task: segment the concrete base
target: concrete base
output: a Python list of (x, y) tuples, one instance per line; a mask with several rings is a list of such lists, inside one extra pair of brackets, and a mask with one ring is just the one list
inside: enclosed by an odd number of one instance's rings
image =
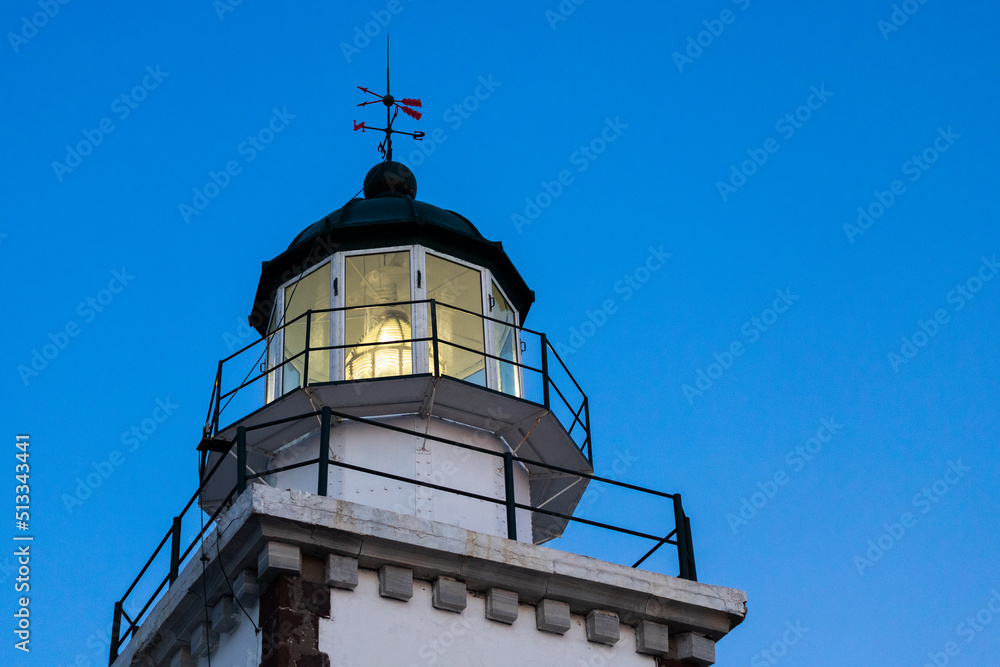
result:
[[(471, 614), (480, 616), (486, 633), (499, 639), (506, 635), (552, 647), (553, 656), (570, 649), (597, 652), (613, 664), (631, 665), (654, 660), (649, 655), (663, 646), (658, 626), (669, 628), (669, 642), (676, 645), (676, 659), (703, 665), (714, 662), (714, 644), (746, 617), (746, 597), (742, 591), (684, 580), (559, 551), (315, 494), (252, 485), (221, 515), (218, 523), (221, 558), (226, 572), (235, 573), (233, 591), (248, 610), (253, 610), (253, 571), (273, 577), (264, 590), (271, 591), (277, 581), (308, 583), (310, 600), (324, 599), (329, 610), (331, 594), (348, 597), (333, 608), (342, 614), (379, 603), (378, 612), (399, 615), (400, 630), (431, 612), (444, 615), (445, 630)], [(115, 665), (148, 664), (165, 667), (193, 637), (204, 637), (209, 646), (219, 641), (218, 654), (237, 655), (252, 647), (254, 629), (244, 622), (220, 636), (211, 629), (198, 627), (204, 623), (202, 563), (189, 561), (122, 651)], [(327, 584), (329, 555), (349, 559), (381, 585), (377, 573), (410, 573), (410, 589), (397, 591), (398, 577), (388, 575), (386, 591), (420, 593), (421, 600), (398, 601), (381, 597), (382, 585), (362, 601), (357, 590), (339, 590)], [(533, 606), (548, 600), (566, 605), (578, 628), (560, 636), (556, 625), (538, 629), (537, 624), (488, 621), (486, 600), (493, 589), (493, 614), (504, 609), (497, 591), (513, 594), (519, 614), (539, 614)], [(441, 578), (465, 585), (469, 595), (483, 600), (459, 612), (433, 608), (432, 582)], [(213, 607), (232, 593), (221, 572), (218, 552), (205, 567), (208, 604)], [(593, 642), (611, 640), (615, 633), (608, 620), (616, 616), (620, 640), (612, 646)], [(585, 633), (584, 620), (590, 614), (595, 632)], [(262, 621), (266, 612), (263, 591), (259, 600)], [(457, 589), (443, 597), (457, 604)], [(307, 627), (311, 638), (317, 627), (311, 620)], [(509, 664), (501, 652), (495, 665)], [(353, 567), (341, 560), (338, 571)], [(474, 632), (468, 641), (481, 641)], [(636, 651), (645, 645), (645, 656)]]

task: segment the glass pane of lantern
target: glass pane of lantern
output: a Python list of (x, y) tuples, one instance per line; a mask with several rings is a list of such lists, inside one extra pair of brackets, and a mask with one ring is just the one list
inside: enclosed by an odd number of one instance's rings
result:
[(345, 305), (349, 308), (345, 312), (345, 344), (353, 346), (345, 349), (345, 379), (354, 380), (412, 374), (412, 351), (411, 306), (405, 302), (411, 301), (409, 252), (396, 252), (345, 257)]
[(492, 294), (494, 302), (492, 311), (489, 316), (496, 320), (500, 320), (504, 323), (495, 321), (491, 322), (495, 349), (492, 353), (501, 359), (492, 361), (497, 372), (498, 388), (502, 392), (517, 396), (519, 395), (518, 380), (517, 358), (516, 313), (509, 305), (497, 285), (492, 284)]
[(285, 310), (284, 321), (287, 325), (284, 331), (284, 360), (294, 359), (284, 366), (284, 392), (300, 386), (305, 364), (306, 317), (293, 321), (308, 310), (323, 310), (327, 312), (314, 312), (309, 315), (309, 383), (330, 381), (329, 350), (312, 350), (330, 346), (330, 316), (331, 300), (330, 285), (331, 271), (329, 262), (297, 282), (285, 287)]
[[(427, 298), (439, 301), (437, 312), (437, 320), (440, 361), (440, 374), (486, 386), (484, 332), (482, 316), (482, 291), (480, 271), (428, 254), (426, 258), (427, 266)], [(450, 305), (470, 311), (476, 315), (458, 311), (445, 305)], [(461, 349), (455, 345), (461, 345), (469, 350)]]

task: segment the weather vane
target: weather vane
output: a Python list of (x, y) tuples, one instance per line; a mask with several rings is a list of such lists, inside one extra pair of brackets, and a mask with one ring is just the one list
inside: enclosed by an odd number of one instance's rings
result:
[(401, 98), (397, 101), (390, 93), (389, 78), (388, 37), (387, 38), (387, 59), (386, 78), (387, 88), (384, 96), (374, 92), (365, 87), (359, 86), (357, 87), (366, 94), (372, 95), (379, 99), (366, 101), (356, 105), (360, 107), (381, 102), (386, 108), (386, 128), (367, 127), (365, 123), (354, 121), (354, 131), (360, 130), (363, 132), (367, 129), (385, 132), (386, 138), (378, 147), (379, 153), (388, 161), (392, 161), (392, 134), (404, 134), (412, 137), (416, 140), (421, 140), (425, 135), (423, 131), (406, 132), (393, 129), (392, 125), (400, 110), (417, 120), (421, 119), (422, 113), (410, 107), (422, 107), (421, 100), (413, 98)]

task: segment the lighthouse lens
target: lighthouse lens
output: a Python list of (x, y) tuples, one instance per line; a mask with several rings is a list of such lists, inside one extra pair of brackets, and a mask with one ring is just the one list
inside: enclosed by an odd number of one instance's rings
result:
[(345, 379), (352, 380), (413, 374), (412, 351), (411, 306), (405, 302), (411, 301), (410, 280), (410, 263), (408, 251), (351, 256), (345, 258), (345, 305), (349, 308), (345, 312), (345, 342), (354, 346), (345, 350)]

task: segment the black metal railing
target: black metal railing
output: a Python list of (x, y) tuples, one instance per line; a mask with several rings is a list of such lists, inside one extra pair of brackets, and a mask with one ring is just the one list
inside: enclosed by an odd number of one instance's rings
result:
[[(633, 563), (631, 567), (638, 567), (666, 544), (676, 545), (679, 578), (697, 581), (690, 520), (684, 513), (680, 494), (670, 494), (587, 473), (577, 471), (518, 456), (509, 450), (501, 452), (349, 414), (324, 407), (318, 411), (305, 413), (248, 427), (237, 426), (235, 439), (208, 470), (204, 466), (201, 484), (173, 521), (170, 528), (120, 600), (115, 603), (109, 663), (113, 664), (125, 643), (134, 636), (152, 606), (175, 581), (183, 565), (187, 563), (222, 511), (245, 490), (251, 480), (307, 466), (318, 466), (316, 494), (327, 496), (329, 467), (334, 466), (422, 487), (506, 506), (508, 539), (517, 539), (517, 510), (525, 510), (537, 516), (533, 522), (545, 517), (614, 532), (652, 542), (652, 547)], [(393, 474), (329, 458), (330, 429), (333, 419), (354, 422), (430, 440), (479, 454), (503, 459), (505, 497), (497, 498), (435, 483)], [(647, 499), (669, 499), (672, 505), (671, 517), (674, 528), (664, 536), (518, 502), (514, 486), (515, 463), (536, 471), (541, 469), (622, 490), (640, 493)], [(248, 433), (285, 423), (316, 417), (320, 418), (320, 440), (318, 457), (249, 475), (247, 469)], [(236, 483), (182, 551), (182, 530), (184, 518), (223, 463), (234, 456), (236, 461)], [(165, 574), (159, 579), (149, 570), (169, 541), (171, 546)], [(152, 594), (131, 603), (144, 579), (149, 579), (147, 586), (152, 588)], [(649, 513), (629, 513), (629, 516), (647, 517)]]
[[(339, 382), (343, 380), (310, 380), (311, 357), (318, 354), (378, 347), (409, 345), (411, 354), (411, 373), (399, 373), (403, 375), (427, 374), (460, 378), (442, 370), (441, 348), (449, 348), (482, 358), (484, 368), (492, 363), (495, 367), (513, 370), (517, 377), (514, 391), (503, 392), (542, 407), (554, 414), (591, 464), (593, 460), (588, 397), (544, 333), (431, 299), (357, 306), (309, 310), (276, 328), (265, 337), (247, 345), (219, 362), (206, 422), (206, 430), (215, 435), (271, 401), (299, 388)], [(311, 340), (315, 320), (324, 319), (328, 339), (331, 328), (330, 322), (336, 314), (357, 311), (407, 307), (413, 310), (420, 304), (427, 304), (427, 335), (382, 342), (363, 342), (313, 345)], [(439, 332), (439, 323), (445, 314), (459, 314), (481, 319), (483, 332), (490, 324), (517, 332), (513, 359), (489, 352), (484, 342), (481, 350), (465, 345)], [(427, 370), (412, 368), (412, 358), (417, 344), (429, 344)], [(299, 364), (297, 381), (288, 383), (291, 374), (284, 372), (290, 364)], [(303, 330), (301, 344), (297, 339), (293, 344), (281, 339), (297, 333), (292, 327)], [(499, 391), (495, 381), (479, 385)], [(328, 373), (333, 370), (333, 361), (328, 361)], [(274, 353), (279, 340), (281, 349)]]

